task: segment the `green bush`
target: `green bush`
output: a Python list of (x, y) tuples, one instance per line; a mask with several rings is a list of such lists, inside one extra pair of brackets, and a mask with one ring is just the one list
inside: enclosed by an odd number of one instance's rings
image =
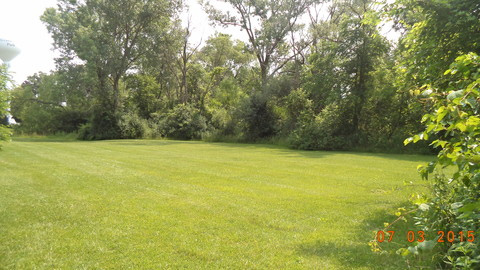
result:
[(348, 135), (343, 134), (341, 129), (343, 116), (342, 111), (338, 105), (334, 104), (330, 104), (323, 109), (318, 115), (315, 115), (311, 112), (307, 112), (300, 116), (300, 124), (298, 128), (293, 131), (288, 140), (290, 146), (297, 149), (310, 150), (341, 150), (348, 147), (350, 139)]
[(259, 95), (252, 95), (239, 109), (240, 113), (239, 117), (243, 123), (242, 127), (243, 127), (244, 134), (247, 140), (254, 141), (259, 139), (271, 137), (275, 135), (275, 124), (276, 120), (275, 115), (272, 109), (266, 98)]
[(88, 119), (88, 115), (86, 112), (73, 110), (65, 109), (53, 115), (54, 130), (52, 130), (52, 133), (56, 133), (60, 132), (69, 133), (77, 132), (81, 126), (87, 123)]
[(294, 90), (288, 95), (284, 99), (284, 104), (286, 116), (285, 123), (283, 123), (281, 130), (285, 132), (290, 132), (296, 129), (301, 122), (302, 115), (309, 114), (311, 115), (313, 112), (313, 101), (308, 98), (306, 91), (301, 88)]
[(41, 134), (43, 135), (55, 132), (56, 126), (53, 117), (58, 112), (58, 108), (52, 108), (51, 106), (33, 102), (27, 107), (27, 106), (20, 112), (14, 112), (15, 116), (18, 121), (19, 125), (15, 126), (15, 131), (20, 133), (27, 134)]
[(219, 136), (230, 136), (238, 133), (238, 129), (235, 121), (231, 112), (226, 109), (222, 108), (218, 108), (210, 112), (211, 115), (210, 120), (210, 124), (213, 130), (212, 133), (216, 134)]
[(203, 132), (207, 131), (207, 123), (206, 119), (196, 107), (192, 104), (180, 104), (175, 107), (166, 113), (152, 115), (158, 124), (159, 133), (166, 137), (177, 139), (200, 139)]
[(92, 133), (91, 132), (92, 128), (91, 123), (86, 123), (82, 125), (81, 125), (78, 131), (78, 136), (77, 138), (81, 140), (93, 140), (94, 138)]
[(88, 122), (88, 114), (85, 112), (73, 110), (32, 102), (28, 107), (26, 106), (24, 110), (18, 113), (17, 118), (19, 125), (14, 126), (15, 132), (19, 134), (41, 134), (43, 135), (61, 133), (74, 133), (78, 131), (80, 127)]
[(95, 140), (114, 139), (118, 139), (122, 136), (120, 127), (119, 126), (119, 117), (116, 113), (107, 111), (101, 108), (94, 109), (92, 120), (88, 124), (82, 125), (79, 131), (79, 139), (86, 140)]
[(152, 137), (154, 135), (152, 129), (151, 129), (147, 120), (140, 117), (137, 113), (133, 112), (128, 112), (120, 116), (118, 125), (121, 131), (121, 137), (125, 139), (129, 139), (146, 138)]
[[(435, 109), (431, 114), (424, 115), (422, 121), (425, 125), (425, 131), (405, 140), (405, 144), (422, 140), (427, 140), (435, 134), (436, 138), (430, 145), (440, 148), (437, 159), (426, 166), (419, 166), (419, 171), (424, 179), (428, 179), (433, 173), (431, 181), (432, 197), (418, 197), (415, 201), (415, 220), (420, 229), (427, 235), (437, 236), (438, 231), (453, 231), (456, 239), (452, 242), (438, 243), (436, 239), (430, 239), (425, 243), (417, 243), (398, 252), (406, 256), (410, 254), (419, 255), (423, 250), (432, 249), (436, 254), (433, 259), (440, 258), (434, 262), (442, 268), (467, 269), (480, 269), (480, 247), (478, 239), (480, 235), (480, 106), (480, 58), (476, 54), (460, 55), (445, 73), (442, 81), (434, 86), (427, 86), (422, 95), (432, 103)], [(467, 241), (469, 230), (476, 237), (475, 241), (471, 242)], [(464, 241), (460, 241), (459, 232), (464, 233)]]

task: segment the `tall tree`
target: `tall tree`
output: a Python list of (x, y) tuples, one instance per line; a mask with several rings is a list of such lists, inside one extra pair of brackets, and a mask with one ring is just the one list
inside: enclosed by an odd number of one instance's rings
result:
[(121, 106), (120, 83), (128, 71), (134, 69), (141, 59), (147, 55), (149, 51), (159, 49), (164, 34), (170, 25), (171, 17), (178, 7), (178, 3), (174, 1), (158, 0), (93, 0), (81, 1), (59, 0), (57, 8), (50, 8), (45, 11), (41, 18), (46, 25), (53, 38), (55, 47), (61, 54), (58, 64), (84, 62), (91, 74), (96, 77), (97, 83), (95, 94), (98, 105), (94, 120), (92, 124), (94, 129), (98, 128), (100, 138), (115, 137), (116, 113)]
[(180, 56), (177, 60), (177, 64), (180, 71), (180, 75), (178, 79), (179, 83), (179, 98), (180, 102), (184, 104), (188, 102), (191, 95), (188, 82), (188, 78), (190, 67), (190, 63), (197, 50), (202, 43), (198, 43), (195, 47), (192, 47), (191, 40), (192, 29), (191, 25), (191, 21), (192, 20), (188, 19), (187, 26), (183, 30), (182, 40), (180, 52)]
[(256, 57), (259, 65), (262, 85), (265, 86), (269, 77), (273, 75), (283, 68), (285, 64), (296, 57), (299, 52), (299, 48), (290, 46), (287, 40), (299, 27), (298, 21), (301, 16), (306, 10), (315, 0), (288, 0), (282, 1), (260, 0), (222, 0), (230, 5), (235, 14), (232, 14), (228, 11), (221, 11), (205, 1), (204, 6), (211, 20), (220, 25), (227, 26), (231, 25), (239, 27), (247, 33), (250, 46)]
[(314, 34), (317, 41), (311, 59), (311, 67), (307, 76), (307, 88), (313, 95), (320, 105), (320, 110), (329, 103), (336, 101), (346, 104), (345, 108), (349, 116), (348, 133), (356, 133), (359, 128), (361, 112), (369, 91), (374, 87), (371, 76), (379, 59), (388, 52), (388, 43), (378, 32), (377, 25), (379, 20), (373, 8), (375, 1), (367, 0), (346, 0), (344, 1), (337, 1), (330, 7), (329, 16), (326, 22), (313, 25)]

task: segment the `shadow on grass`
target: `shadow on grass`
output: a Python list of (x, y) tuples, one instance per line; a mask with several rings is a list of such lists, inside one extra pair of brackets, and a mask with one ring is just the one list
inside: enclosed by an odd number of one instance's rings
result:
[(188, 141), (178, 140), (158, 139), (127, 139), (123, 140), (107, 140), (103, 142), (108, 142), (115, 145), (130, 146), (136, 146), (140, 145), (144, 146), (147, 145), (158, 146), (175, 145), (188, 144), (195, 145), (206, 144), (205, 142), (199, 141)]
[[(326, 260), (336, 261), (346, 268), (389, 269), (406, 269), (410, 267), (404, 258), (396, 253), (398, 249), (406, 246), (408, 242), (406, 236), (409, 230), (417, 231), (410, 218), (409, 222), (400, 221), (394, 224), (389, 230), (395, 230), (394, 238), (392, 242), (384, 241), (381, 245), (382, 250), (387, 251), (381, 254), (373, 252), (368, 244), (375, 236), (375, 232), (383, 229), (384, 222), (392, 222), (397, 219), (397, 216), (390, 214), (386, 210), (376, 212), (368, 217), (358, 226), (350, 229), (348, 233), (353, 235), (350, 243), (335, 242), (334, 238), (327, 242), (321, 241), (315, 241), (304, 243), (298, 247), (297, 252), (303, 256), (316, 257), (321, 261)], [(409, 204), (406, 202), (392, 207), (390, 211), (391, 212), (400, 207), (404, 207)]]
[(14, 137), (13, 136), (12, 141), (17, 142), (63, 142), (67, 143), (78, 142), (80, 141), (74, 138), (54, 137)]
[(252, 149), (267, 149), (275, 151), (277, 153), (285, 155), (292, 157), (297, 157), (299, 156), (309, 158), (324, 158), (325, 156), (338, 155), (344, 155), (346, 154), (364, 157), (379, 157), (389, 159), (397, 160), (418, 162), (423, 163), (431, 161), (434, 159), (434, 155), (406, 154), (399, 154), (377, 153), (360, 152), (350, 151), (330, 151), (308, 150), (301, 150), (289, 148), (286, 146), (275, 145), (269, 144), (235, 143), (228, 143), (216, 142), (212, 143), (204, 142), (198, 142), (201, 143), (205, 143), (215, 145), (219, 145), (227, 147), (235, 148)]
[(93, 142), (107, 142), (115, 145), (130, 146), (146, 146), (150, 145), (155, 146), (161, 146), (185, 144), (194, 145), (211, 145), (238, 149), (268, 150), (274, 153), (294, 158), (299, 156), (309, 158), (322, 158), (333, 155), (343, 155), (347, 154), (364, 157), (378, 157), (395, 160), (412, 161), (422, 163), (428, 162), (434, 159), (434, 156), (426, 155), (402, 154), (367, 153), (363, 152), (341, 151), (312, 151), (291, 149), (285, 146), (270, 144), (240, 143), (216, 142), (192, 141), (161, 139), (113, 140), (91, 141), (82, 141), (70, 136), (40, 136), (36, 137), (14, 137), (12, 141), (23, 142)]

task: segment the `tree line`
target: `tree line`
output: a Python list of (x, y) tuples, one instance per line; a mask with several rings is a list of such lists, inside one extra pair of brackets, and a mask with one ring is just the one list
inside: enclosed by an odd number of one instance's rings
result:
[[(214, 3), (203, 1), (202, 5), (212, 23), (218, 26), (237, 27), (247, 38), (246, 42), (234, 39), (229, 35), (217, 32), (200, 45), (191, 40), (192, 22), (182, 25), (179, 18), (184, 6), (183, 2), (161, 0), (79, 1), (59, 0), (57, 7), (47, 9), (41, 17), (54, 41), (54, 47), (59, 53), (54, 71), (48, 74), (38, 73), (31, 76), (11, 93), (11, 112), (19, 124), (15, 128), (16, 132), (44, 134), (77, 132), (81, 140), (160, 137), (225, 141), (248, 141), (281, 142), (295, 148), (332, 150), (353, 149), (388, 151), (430, 151), (426, 144), (405, 149), (403, 139), (422, 131), (421, 116), (432, 107), (416, 94), (415, 89), (440, 78), (442, 73), (455, 58), (463, 53), (479, 51), (478, 4), (466, 0), (428, 1), (398, 0), (390, 4), (369, 0), (296, 0), (278, 1), (256, 0), (221, 0), (230, 7), (228, 12), (216, 8)], [(380, 33), (380, 25), (389, 20), (401, 35), (397, 42), (390, 41)]]

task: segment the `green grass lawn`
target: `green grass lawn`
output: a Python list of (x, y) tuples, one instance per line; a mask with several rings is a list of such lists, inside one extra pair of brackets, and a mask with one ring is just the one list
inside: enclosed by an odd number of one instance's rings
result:
[[(404, 261), (396, 256), (372, 254), (367, 243), (372, 237), (372, 231), (381, 227), (383, 222), (394, 220), (393, 211), (404, 204), (410, 194), (422, 186), (404, 186), (404, 180), (423, 185), (416, 172), (416, 166), (431, 159), (427, 156), (295, 151), (276, 146), (152, 140), (129, 140), (86, 142), (32, 139), (18, 139), (5, 145), (0, 153), (0, 269), (185, 269), (405, 269)], [(407, 243), (403, 236), (398, 243)]]

